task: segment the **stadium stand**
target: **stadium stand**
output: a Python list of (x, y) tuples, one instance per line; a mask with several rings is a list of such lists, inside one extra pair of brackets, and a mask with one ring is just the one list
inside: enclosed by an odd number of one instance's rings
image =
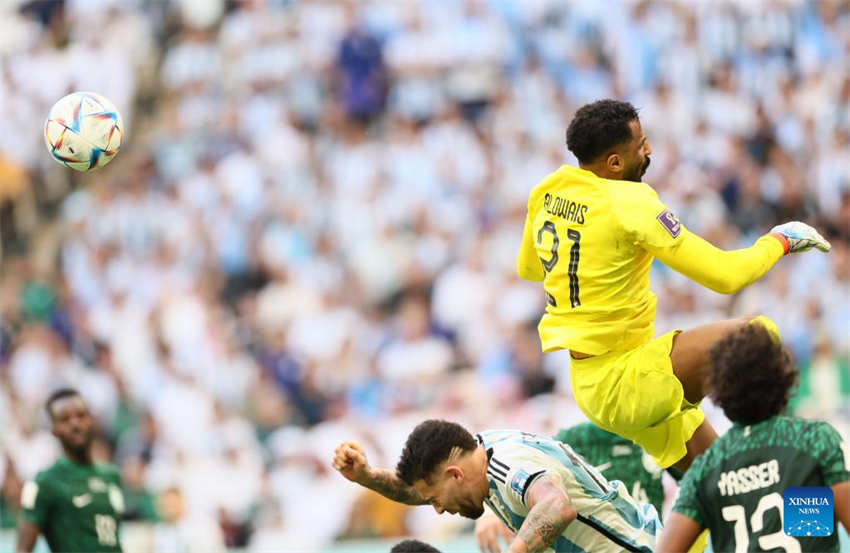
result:
[[(97, 454), (122, 468), (131, 523), (125, 526), (124, 550), (268, 550), (280, 545), (328, 551), (337, 539), (415, 536), (450, 552), (449, 539), (471, 545), (469, 521), (386, 503), (349, 485), (328, 465), (337, 442), (357, 435), (376, 465), (392, 464), (409, 430), (425, 417), (447, 417), (473, 427), (510, 427), (550, 433), (583, 420), (569, 393), (568, 355), (540, 354), (534, 325), (545, 302), (537, 287), (514, 276), (514, 264), (529, 190), (546, 173), (571, 159), (564, 145), (565, 124), (581, 103), (605, 96), (635, 103), (655, 154), (646, 178), (691, 229), (727, 249), (747, 244), (775, 223), (799, 218), (827, 231), (832, 253), (786, 260), (761, 281), (734, 298), (715, 294), (659, 265), (651, 278), (660, 300), (656, 332), (762, 311), (777, 322), (800, 367), (803, 382), (792, 404), (796, 415), (824, 419), (850, 434), (850, 3), (795, 0), (703, 3), (491, 0), (347, 3), (284, 0), (151, 2), (136, 0), (70, 0), (63, 2), (4, 2), (0, 14), (0, 245), (0, 507), (1, 543), (11, 543), (21, 486), (59, 452), (39, 407), (52, 389), (68, 384), (81, 389), (101, 423)], [(121, 108), (129, 130), (122, 154), (100, 173), (73, 175), (46, 156), (40, 133), (46, 109), (69, 90), (98, 90)], [(722, 432), (722, 415), (708, 405), (709, 417)]]

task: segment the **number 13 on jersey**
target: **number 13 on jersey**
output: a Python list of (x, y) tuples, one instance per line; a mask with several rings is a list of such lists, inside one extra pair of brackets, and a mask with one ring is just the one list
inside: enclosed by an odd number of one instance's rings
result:
[[(579, 283), (577, 274), (580, 254), (580, 244), (581, 234), (576, 230), (567, 228), (567, 237), (572, 243), (570, 250), (567, 271), (569, 286), (569, 296), (571, 307), (575, 308), (581, 305)], [(537, 232), (537, 245), (543, 247), (545, 234), (551, 234), (551, 242), (550, 255), (548, 259), (542, 256), (540, 258), (542, 265), (547, 273), (552, 273), (559, 261), (559, 249), (560, 241), (555, 224), (547, 219)], [(556, 299), (548, 293), (548, 301), (552, 306), (557, 306)]]

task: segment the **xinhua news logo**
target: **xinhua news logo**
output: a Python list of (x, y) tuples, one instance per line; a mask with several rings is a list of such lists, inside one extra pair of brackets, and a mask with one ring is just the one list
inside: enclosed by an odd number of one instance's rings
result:
[(824, 537), (831, 536), (834, 530), (834, 502), (833, 491), (827, 487), (791, 487), (784, 491), (784, 530), (787, 535), (797, 537)]

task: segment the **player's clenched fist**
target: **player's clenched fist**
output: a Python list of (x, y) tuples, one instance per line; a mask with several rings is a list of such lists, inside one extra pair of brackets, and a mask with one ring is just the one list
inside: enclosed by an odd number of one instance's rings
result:
[(476, 520), (474, 532), (479, 548), (482, 553), (500, 553), (499, 536), (502, 536), (506, 543), (510, 543), (516, 535), (492, 512), (488, 512)]
[(365, 453), (360, 445), (355, 442), (347, 441), (339, 445), (335, 451), (332, 466), (346, 478), (356, 483), (361, 483), (368, 474), (369, 468)]

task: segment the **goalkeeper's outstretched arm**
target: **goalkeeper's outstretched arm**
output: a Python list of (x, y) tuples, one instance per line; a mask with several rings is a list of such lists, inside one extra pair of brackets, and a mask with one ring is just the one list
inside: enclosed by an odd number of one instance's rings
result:
[(793, 222), (774, 227), (770, 233), (759, 238), (753, 246), (743, 249), (728, 251), (721, 250), (695, 234), (683, 229), (684, 236), (673, 246), (658, 248), (647, 245), (643, 246), (661, 262), (697, 282), (717, 292), (725, 294), (734, 294), (759, 279), (770, 270), (783, 255), (816, 248), (825, 252), (830, 250), (830, 244), (815, 229), (803, 223)]

